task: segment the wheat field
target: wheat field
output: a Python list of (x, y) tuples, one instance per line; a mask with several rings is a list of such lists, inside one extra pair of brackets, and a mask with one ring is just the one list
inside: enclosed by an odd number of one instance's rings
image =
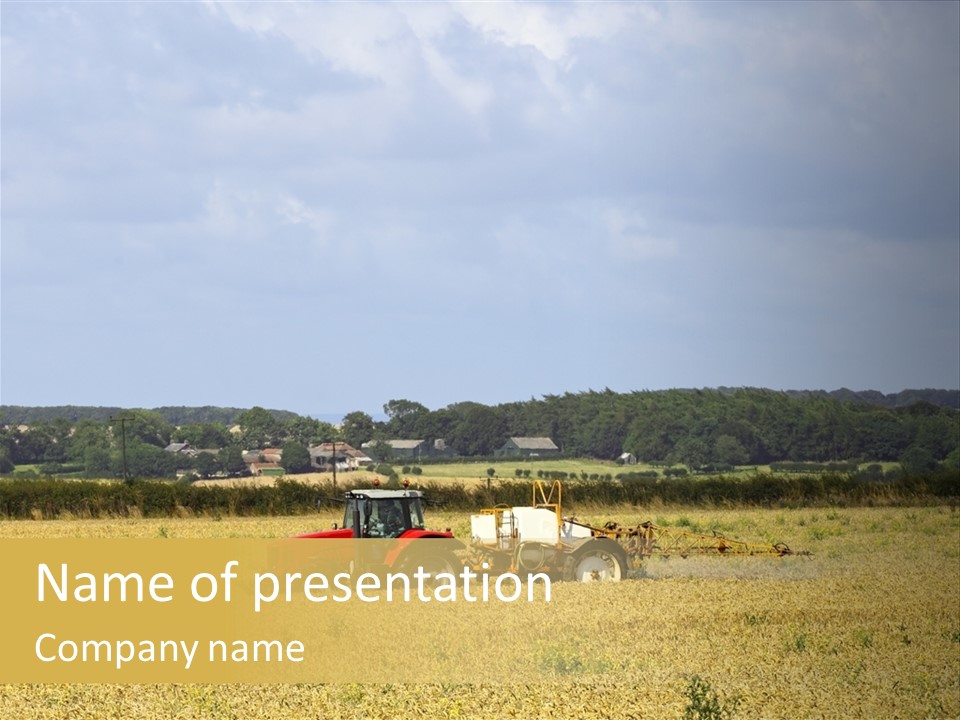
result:
[[(629, 524), (645, 520), (755, 542), (781, 542), (814, 552), (813, 557), (651, 559), (632, 580), (617, 584), (555, 584), (553, 602), (536, 609), (545, 632), (529, 658), (541, 677), (536, 683), (456, 685), (14, 685), (0, 686), (0, 718), (415, 718), (419, 717), (506, 718), (709, 718), (960, 718), (960, 513), (949, 507), (897, 508), (718, 509), (714, 508), (581, 508), (580, 519), (595, 523), (613, 519)], [(330, 526), (339, 517), (323, 514), (309, 517), (0, 521), (0, 540), (27, 537), (279, 537)], [(469, 517), (466, 513), (432, 513), (430, 526), (451, 528), (461, 537), (469, 536)], [(587, 622), (593, 630), (576, 644), (554, 638), (551, 628)], [(503, 606), (497, 612), (512, 613), (514, 606)]]

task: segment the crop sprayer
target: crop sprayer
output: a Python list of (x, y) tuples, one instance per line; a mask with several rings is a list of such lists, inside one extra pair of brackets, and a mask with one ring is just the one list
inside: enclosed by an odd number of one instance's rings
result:
[[(424, 523), (424, 493), (414, 489), (354, 489), (346, 492), (343, 524), (330, 530), (304, 534), (299, 538), (318, 539), (378, 538), (399, 540), (375, 564), (405, 572), (421, 566), (431, 573), (456, 572), (465, 565), (493, 573), (518, 572), (543, 572), (557, 579), (579, 581), (621, 581), (640, 568), (643, 561), (651, 557), (730, 556), (767, 556), (811, 555), (810, 551), (795, 551), (783, 543), (754, 544), (724, 537), (718, 533), (702, 534), (679, 528), (665, 528), (646, 521), (631, 527), (610, 521), (599, 528), (562, 514), (562, 484), (556, 480), (548, 487), (539, 479), (533, 483), (531, 506), (495, 506), (471, 515), (471, 544), (456, 541), (451, 531), (427, 530)], [(421, 540), (445, 539), (451, 542), (422, 545)]]

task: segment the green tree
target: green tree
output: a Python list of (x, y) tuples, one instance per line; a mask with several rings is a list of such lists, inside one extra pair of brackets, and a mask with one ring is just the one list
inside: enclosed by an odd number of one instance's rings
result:
[[(176, 459), (174, 455), (136, 437), (127, 441), (126, 448), (127, 471), (130, 478), (161, 478), (173, 476), (176, 468)], [(122, 458), (119, 452), (114, 455), (114, 474), (122, 475)]]
[(0, 454), (2, 454), (9, 458), (12, 458), (14, 454), (16, 446), (16, 440), (14, 431), (11, 426), (0, 426)]
[(910, 434), (909, 429), (900, 417), (896, 413), (884, 408), (862, 413), (857, 426), (856, 433), (858, 437), (858, 454), (867, 459), (885, 461), (892, 461), (897, 460), (910, 443)]
[(308, 417), (298, 416), (285, 422), (283, 430), (285, 440), (297, 442), (307, 447), (321, 443), (339, 439), (339, 434), (335, 426), (329, 423)]
[[(138, 440), (150, 445), (161, 448), (166, 447), (169, 443), (174, 428), (161, 414), (150, 410), (137, 409), (137, 410), (123, 412), (117, 416), (129, 418), (125, 423), (126, 441)], [(112, 424), (114, 440), (118, 443), (122, 430), (121, 423), (116, 419)]]
[(47, 423), (37, 423), (24, 430), (14, 429), (15, 446), (11, 459), (17, 464), (30, 464), (43, 462), (48, 449), (52, 447), (54, 442), (53, 432)]
[(748, 454), (746, 450), (737, 438), (729, 435), (721, 435), (717, 437), (714, 449), (714, 455), (719, 463), (736, 466), (745, 464), (748, 460)]
[(354, 411), (344, 416), (341, 426), (341, 438), (347, 443), (358, 450), (363, 443), (371, 440), (376, 429), (376, 425), (371, 416), (361, 411)]
[[(111, 444), (111, 432), (108, 423), (91, 419), (81, 419), (73, 427), (73, 431), (67, 442), (67, 456), (69, 460), (86, 464), (87, 452), (89, 448), (97, 448), (104, 451), (108, 457)], [(108, 464), (97, 471), (103, 472), (108, 469)]]
[(960, 446), (958, 446), (949, 453), (944, 461), (945, 467), (955, 471), (960, 469)]
[(684, 464), (692, 470), (696, 470), (706, 463), (709, 455), (706, 443), (698, 438), (688, 437), (680, 441), (674, 450), (668, 457), (671, 462)]
[(217, 460), (220, 467), (223, 471), (229, 475), (235, 475), (244, 473), (247, 468), (243, 458), (242, 450), (239, 445), (233, 444), (226, 447), (220, 450), (217, 456)]
[(282, 465), (285, 471), (292, 474), (297, 473), (309, 472), (311, 468), (311, 460), (308, 448), (304, 445), (295, 441), (288, 441), (283, 444)]
[(461, 453), (465, 455), (492, 455), (507, 439), (505, 423), (499, 414), (489, 407), (475, 403), (464, 403), (456, 407), (456, 411), (460, 416), (460, 420), (457, 424), (451, 438), (451, 444)]
[(241, 429), (241, 438), (244, 445), (250, 449), (259, 449), (276, 446), (280, 441), (282, 434), (282, 425), (269, 411), (259, 406), (256, 406), (238, 415), (237, 421)]
[(193, 459), (193, 467), (200, 477), (207, 478), (215, 474), (218, 469), (218, 464), (216, 456), (207, 452), (198, 452)]
[(449, 409), (443, 408), (417, 417), (416, 434), (416, 439), (423, 439), (431, 444), (438, 439), (448, 440), (456, 423), (456, 418)]
[(85, 448), (83, 456), (84, 474), (89, 478), (106, 478), (113, 475), (111, 453), (108, 447), (97, 444), (91, 444)]
[(222, 423), (190, 423), (176, 428), (171, 435), (171, 442), (188, 442), (193, 448), (220, 449), (231, 443), (232, 438), (226, 425)]
[(389, 417), (386, 427), (388, 434), (393, 438), (413, 439), (418, 435), (421, 425), (429, 415), (429, 410), (423, 405), (413, 401), (402, 399), (395, 399), (384, 404), (383, 411)]
[(917, 445), (913, 445), (901, 455), (899, 462), (904, 471), (908, 473), (922, 473), (930, 471), (937, 467), (937, 461), (933, 453), (927, 448)]

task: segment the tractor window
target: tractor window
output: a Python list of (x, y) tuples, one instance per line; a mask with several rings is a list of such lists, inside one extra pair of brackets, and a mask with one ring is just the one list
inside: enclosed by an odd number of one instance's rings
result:
[(378, 503), (379, 517), (379, 528), (382, 537), (397, 537), (406, 530), (402, 503), (399, 499), (382, 501)]
[(415, 498), (388, 498), (366, 499), (350, 498), (347, 503), (342, 527), (346, 529), (354, 529), (354, 510), (359, 510), (360, 521), (359, 536), (363, 537), (382, 538), (398, 537), (410, 528), (424, 529), (423, 513), (419, 500)]
[(420, 503), (417, 499), (413, 499), (408, 502), (410, 517), (410, 528), (424, 529), (424, 522), (422, 510)]
[(356, 507), (357, 499), (351, 499), (346, 502), (344, 519), (342, 524), (342, 528), (353, 529), (354, 523), (354, 508)]

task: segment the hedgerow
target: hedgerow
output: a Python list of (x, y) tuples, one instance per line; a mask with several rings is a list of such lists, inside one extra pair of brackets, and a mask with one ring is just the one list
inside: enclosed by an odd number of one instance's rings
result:
[[(835, 504), (844, 505), (956, 503), (960, 500), (960, 477), (955, 470), (943, 469), (925, 474), (902, 474), (895, 479), (879, 481), (868, 475), (841, 473), (699, 477), (689, 476), (662, 478), (636, 473), (617, 480), (571, 480), (564, 487), (564, 501), (567, 505), (580, 503), (645, 505), (651, 503), (698, 505), (726, 504), (759, 506)], [(0, 480), (0, 518), (109, 517), (137, 516), (162, 517), (184, 514), (249, 516), (305, 514), (338, 500), (343, 491), (360, 485), (339, 483), (336, 493), (331, 483), (308, 484), (280, 478), (274, 486), (233, 485), (229, 486), (209, 486), (163, 481), (139, 481), (131, 483), (34, 479)], [(457, 510), (473, 510), (499, 503), (514, 507), (531, 503), (531, 483), (523, 480), (502, 480), (490, 485), (441, 484), (430, 482), (418, 485), (430, 501)]]

